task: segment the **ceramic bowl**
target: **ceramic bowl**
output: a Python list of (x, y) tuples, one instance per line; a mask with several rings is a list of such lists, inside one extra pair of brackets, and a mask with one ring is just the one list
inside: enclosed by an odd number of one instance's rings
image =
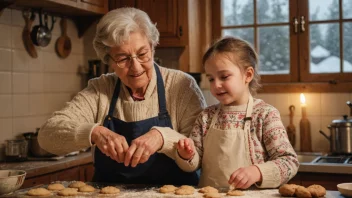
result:
[(25, 171), (21, 170), (0, 170), (0, 195), (2, 195), (10, 193), (15, 191), (21, 187), (25, 179), (26, 173)]
[(339, 192), (343, 195), (348, 197), (352, 197), (352, 183), (340, 183), (342, 184), (338, 184), (337, 187)]

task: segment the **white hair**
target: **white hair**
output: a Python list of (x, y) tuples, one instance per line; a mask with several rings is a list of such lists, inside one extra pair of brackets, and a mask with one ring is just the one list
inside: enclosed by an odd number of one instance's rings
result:
[(109, 12), (103, 16), (97, 25), (96, 33), (95, 37), (93, 41), (93, 46), (99, 58), (106, 64), (108, 63), (108, 58), (107, 54), (110, 50), (111, 47), (119, 46), (125, 41), (129, 40), (130, 33), (135, 32), (140, 32), (144, 34), (147, 38), (153, 49), (158, 44), (159, 40), (159, 32), (156, 27), (156, 25), (152, 23), (148, 15), (144, 11), (134, 8), (128, 7), (115, 9)]

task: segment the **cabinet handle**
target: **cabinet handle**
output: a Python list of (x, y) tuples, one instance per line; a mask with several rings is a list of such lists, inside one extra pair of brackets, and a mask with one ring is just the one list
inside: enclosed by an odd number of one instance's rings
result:
[(301, 21), (301, 31), (304, 32), (305, 32), (305, 17), (303, 16), (302, 15), (300, 19), (301, 19), (300, 23)]
[(298, 25), (299, 23), (297, 17), (294, 17), (293, 25), (294, 27), (294, 33), (298, 33)]
[(183, 30), (182, 26), (179, 26), (179, 37), (182, 37), (183, 35)]

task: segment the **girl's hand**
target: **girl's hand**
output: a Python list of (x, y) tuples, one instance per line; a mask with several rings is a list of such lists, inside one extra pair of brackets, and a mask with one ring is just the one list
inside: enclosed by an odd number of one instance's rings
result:
[(91, 139), (92, 143), (96, 145), (100, 150), (103, 153), (107, 156), (116, 161), (120, 163), (124, 162), (126, 153), (129, 147), (127, 142), (124, 136), (122, 136), (102, 126), (98, 126), (93, 129), (91, 136)]
[(230, 177), (229, 181), (228, 182), (229, 184), (236, 188), (246, 189), (250, 187), (252, 185), (257, 182), (261, 182), (262, 178), (260, 170), (256, 167), (258, 166), (251, 165), (251, 166), (240, 168), (235, 171)]
[(189, 138), (185, 138), (180, 140), (179, 141), (177, 145), (177, 149), (178, 153), (183, 159), (188, 160), (192, 158), (194, 156), (195, 152), (195, 148), (193, 140)]

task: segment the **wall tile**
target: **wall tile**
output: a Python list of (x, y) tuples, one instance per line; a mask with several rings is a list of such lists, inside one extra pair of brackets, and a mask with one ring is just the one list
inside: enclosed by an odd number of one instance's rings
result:
[(14, 137), (26, 132), (33, 132), (35, 131), (35, 127), (33, 125), (31, 117), (25, 116), (27, 117), (17, 117), (13, 122), (13, 135)]
[[(12, 25), (17, 26), (19, 26), (24, 27), (25, 23), (25, 21), (23, 17), (22, 11), (18, 10), (14, 10), (13, 8), (12, 13)], [(36, 19), (38, 18), (37, 16)]]
[(30, 94), (29, 97), (29, 114), (32, 115), (43, 115), (49, 113), (51, 112), (47, 112), (48, 104), (46, 100), (46, 95), (44, 94)]
[(0, 94), (7, 94), (12, 92), (12, 77), (11, 72), (0, 72)]
[(29, 114), (29, 95), (27, 94), (16, 95), (18, 94), (14, 95), (13, 96), (13, 116), (28, 116)]
[(14, 49), (13, 51), (12, 49), (12, 55), (13, 71), (22, 72), (28, 71), (27, 56), (29, 56), (25, 50), (18, 49)]
[(14, 119), (10, 118), (0, 118), (1, 133), (0, 140), (0, 144), (6, 143), (5, 142), (5, 140), (11, 139), (12, 137), (12, 120)]
[(29, 84), (28, 73), (12, 73), (12, 77), (13, 93), (28, 93), (29, 88)]
[[(7, 49), (4, 49), (0, 48), (0, 71), (11, 71), (12, 61), (12, 55), (11, 50), (6, 48)], [(1, 43), (1, 39), (0, 41)]]
[(16, 26), (12, 26), (11, 29), (11, 33), (12, 47), (16, 49), (22, 49), (24, 50), (25, 48), (23, 43), (22, 34), (23, 30), (23, 26), (21, 27)]
[(13, 104), (12, 99), (12, 95), (5, 95), (1, 94), (0, 97), (0, 110), (1, 108), (0, 114), (0, 118), (8, 118), (12, 116), (13, 115), (12, 112), (12, 108)]
[(44, 91), (44, 73), (29, 73), (29, 93), (39, 93)]
[(47, 52), (43, 51), (42, 60), (43, 67), (45, 72), (62, 72), (63, 70), (63, 63), (60, 58), (56, 55), (56, 53), (51, 52)]
[(26, 64), (28, 68), (28, 71), (33, 72), (42, 72), (44, 71), (44, 67), (42, 61), (42, 57), (43, 57), (42, 53), (44, 53), (41, 51), (37, 51), (38, 58), (34, 58), (28, 55), (28, 53), (26, 53), (27, 55), (25, 56)]
[(322, 94), (321, 95), (321, 105), (322, 113), (320, 113), (324, 116), (331, 115), (336, 116), (349, 115), (350, 112), (348, 107), (346, 103), (349, 99), (349, 94), (345, 93), (324, 93)]
[(262, 99), (265, 102), (273, 106), (283, 115), (289, 115), (289, 105), (290, 107), (289, 98), (289, 94), (259, 94), (255, 97)]
[(11, 9), (6, 9), (8, 8), (4, 9), (1, 15), (0, 16), (0, 24), (4, 24), (11, 25)]
[(11, 46), (11, 26), (2, 24), (0, 24), (0, 30), (1, 28), (0, 35), (0, 47), (5, 48), (10, 48)]

